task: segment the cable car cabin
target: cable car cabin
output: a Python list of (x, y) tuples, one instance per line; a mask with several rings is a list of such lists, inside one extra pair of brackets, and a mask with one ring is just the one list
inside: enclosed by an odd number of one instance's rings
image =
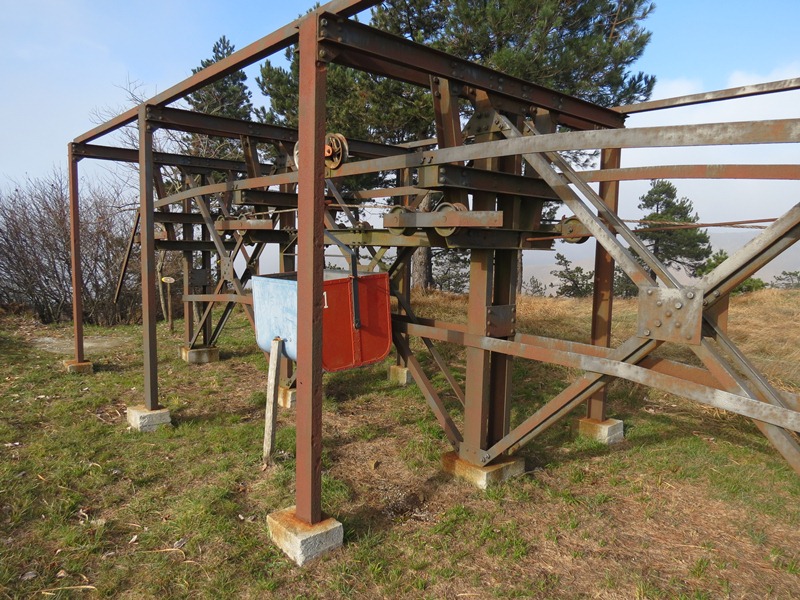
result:
[[(333, 372), (380, 362), (387, 356), (391, 347), (391, 324), (388, 275), (384, 273), (350, 275), (347, 271), (326, 270), (324, 274), (323, 295), (323, 341), (322, 366), (325, 371)], [(252, 281), (253, 301), (257, 343), (262, 350), (269, 352), (275, 336), (283, 339), (284, 354), (293, 361), (297, 361), (297, 273), (255, 276)]]

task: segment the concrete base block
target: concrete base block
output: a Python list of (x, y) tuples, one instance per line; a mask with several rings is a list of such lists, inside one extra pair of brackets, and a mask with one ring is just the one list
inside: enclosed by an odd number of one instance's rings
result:
[(279, 386), (278, 401), (278, 406), (285, 409), (294, 409), (296, 402), (296, 389), (283, 386)]
[(624, 440), (623, 421), (615, 419), (608, 419), (604, 421), (600, 421), (592, 419), (585, 418), (578, 420), (578, 433), (584, 436), (608, 445), (617, 443)]
[(154, 410), (149, 410), (143, 405), (131, 406), (127, 408), (127, 421), (133, 429), (143, 432), (151, 432), (156, 430), (159, 426), (172, 424), (169, 410), (165, 408)]
[(272, 513), (267, 516), (267, 522), (271, 539), (279, 548), (300, 566), (317, 557), (341, 546), (343, 542), (343, 528), (341, 523), (332, 518), (328, 518), (314, 525), (309, 525), (296, 517), (295, 506)]
[(460, 458), (456, 452), (452, 451), (442, 455), (442, 464), (445, 472), (450, 473), (475, 485), (481, 489), (486, 489), (491, 483), (499, 483), (524, 473), (525, 469), (524, 459), (520, 457), (512, 457), (500, 458), (496, 462), (484, 467), (472, 464)]
[(406, 386), (410, 384), (414, 381), (409, 369), (408, 368), (396, 365), (389, 366), (388, 377), (390, 382), (402, 386)]
[(190, 364), (204, 364), (219, 361), (219, 349), (216, 347), (205, 347), (191, 348), (184, 346), (181, 349), (181, 358), (186, 362)]
[(93, 363), (87, 361), (65, 360), (64, 359), (63, 364), (66, 369), (68, 373), (87, 374), (93, 373)]

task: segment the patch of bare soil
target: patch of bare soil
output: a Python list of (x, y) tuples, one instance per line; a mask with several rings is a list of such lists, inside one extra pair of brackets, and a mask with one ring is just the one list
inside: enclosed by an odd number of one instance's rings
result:
[[(70, 338), (54, 337), (49, 337), (36, 337), (32, 338), (31, 343), (39, 349), (56, 354), (72, 354), (74, 346), (74, 340)], [(101, 352), (115, 349), (121, 347), (129, 341), (125, 338), (102, 336), (88, 336), (84, 338), (84, 347), (87, 352)]]

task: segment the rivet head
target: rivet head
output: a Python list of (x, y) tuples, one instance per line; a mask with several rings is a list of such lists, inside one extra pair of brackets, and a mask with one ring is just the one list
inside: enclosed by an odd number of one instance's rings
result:
[(687, 293), (687, 298), (689, 299), (693, 299), (695, 296), (694, 292), (691, 292), (691, 291)]
[(649, 336), (651, 333), (652, 332), (648, 329), (645, 329), (643, 333), (644, 333), (645, 336)]
[(683, 306), (684, 305), (680, 302), (676, 302), (674, 306), (675, 306), (676, 309), (680, 310)]
[(666, 311), (665, 316), (667, 317), (671, 317), (672, 315), (672, 311), (668, 311), (670, 310)]
[(663, 303), (659, 300), (660, 301), (656, 301), (658, 302), (656, 303), (658, 307), (661, 307)]
[(647, 295), (652, 295), (653, 291), (652, 289), (648, 289), (647, 291)]
[(685, 337), (687, 340), (691, 340), (693, 336), (692, 335), (691, 333), (687, 333)]
[(655, 326), (657, 327), (661, 327), (662, 323), (660, 320), (656, 320), (654, 323)]
[(713, 294), (715, 298), (720, 296), (720, 294), (719, 290), (715, 290)]
[(681, 323), (680, 322), (676, 322), (674, 327), (679, 329), (681, 327)]

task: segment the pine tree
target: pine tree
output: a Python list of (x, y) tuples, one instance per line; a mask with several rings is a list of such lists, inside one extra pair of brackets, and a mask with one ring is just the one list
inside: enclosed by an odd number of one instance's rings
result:
[[(730, 257), (724, 249), (720, 249), (709, 257), (707, 261), (702, 266), (697, 268), (696, 273), (699, 277), (709, 273)], [(761, 290), (766, 287), (766, 283), (760, 278), (749, 277), (735, 288), (731, 293), (738, 294)]]
[(550, 272), (559, 281), (558, 285), (554, 284), (549, 285), (555, 288), (556, 295), (567, 297), (586, 297), (591, 295), (593, 291), (593, 287), (594, 271), (586, 271), (581, 266), (573, 267), (571, 262), (562, 253), (556, 253), (556, 264), (561, 268)]
[[(655, 81), (654, 77), (630, 71), (631, 66), (642, 54), (651, 36), (641, 25), (654, 7), (648, 0), (627, 0), (616, 2), (605, 0), (451, 0), (388, 0), (372, 10), (372, 25), (384, 30), (554, 89), (607, 106), (631, 103), (649, 98)], [(414, 86), (331, 65), (328, 74), (328, 131), (385, 143), (396, 143), (433, 136), (435, 129), (429, 91)], [(267, 61), (257, 81), (262, 92), (270, 97), (271, 108), (257, 112), (257, 119), (295, 127), (297, 122), (298, 77), (296, 52), (290, 47), (286, 55), (290, 62), (289, 69), (276, 68)], [(419, 267), (416, 254), (414, 272), (430, 271)], [(416, 284), (427, 285), (424, 278), (415, 278)], [(416, 252), (426, 260), (424, 248)]]
[(775, 277), (772, 283), (772, 287), (783, 289), (800, 289), (800, 271), (787, 271), (783, 270), (781, 274)]
[(712, 253), (707, 231), (695, 227), (681, 228), (671, 227), (675, 225), (697, 223), (699, 219), (690, 200), (677, 197), (677, 189), (670, 181), (660, 180), (653, 180), (649, 191), (640, 198), (639, 209), (645, 211), (643, 228), (638, 235), (656, 257), (667, 266), (683, 271), (692, 276), (697, 276), (699, 268), (703, 266)]
[[(252, 94), (246, 85), (247, 75), (242, 71), (238, 71), (194, 92), (187, 97), (187, 102), (192, 110), (197, 112), (242, 120), (251, 120), (253, 109), (251, 100)], [(190, 153), (216, 158), (239, 159), (243, 155), (238, 141), (193, 134), (186, 141)], [(201, 60), (200, 66), (191, 71), (195, 73), (231, 55), (236, 49), (224, 35), (212, 46), (212, 58)]]

